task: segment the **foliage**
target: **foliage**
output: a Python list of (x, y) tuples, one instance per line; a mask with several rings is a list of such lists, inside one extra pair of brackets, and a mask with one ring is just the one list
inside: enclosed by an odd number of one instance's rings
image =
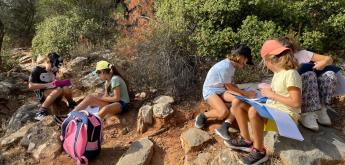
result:
[(56, 52), (63, 55), (68, 55), (69, 51), (76, 45), (80, 37), (87, 36), (96, 32), (99, 27), (96, 22), (91, 19), (87, 20), (83, 20), (82, 18), (77, 15), (67, 16), (59, 16), (51, 17), (46, 19), (41, 23), (37, 26), (37, 33), (32, 42), (33, 52), (33, 56), (35, 57), (39, 55), (43, 55), (50, 52)]
[(147, 40), (137, 45), (138, 48), (137, 57), (130, 66), (132, 66), (129, 70), (129, 75), (131, 75), (130, 82), (133, 83), (137, 90), (147, 89), (151, 87), (162, 90), (170, 94), (179, 96), (184, 95), (191, 91), (196, 78), (196, 64), (192, 55), (196, 52), (192, 48), (191, 43), (188, 39), (187, 34), (169, 30), (166, 25), (159, 25), (158, 29), (154, 30), (153, 34), (149, 35)]
[(345, 10), (345, 1), (339, 0), (328, 1), (324, 0), (316, 0), (312, 1), (298, 0), (289, 1), (277, 0), (272, 1), (264, 0), (216, 0), (212, 1), (200, 0), (159, 0), (155, 7), (157, 16), (160, 21), (171, 25), (170, 27), (179, 31), (191, 31), (190, 39), (196, 44), (199, 56), (220, 57), (224, 57), (224, 53), (233, 44), (237, 42), (244, 42), (250, 45), (256, 53), (264, 40), (268, 38), (273, 38), (282, 36), (290, 32), (296, 33), (296, 37), (305, 48), (322, 53), (337, 50), (345, 50), (345, 35), (344, 31), (345, 27)]

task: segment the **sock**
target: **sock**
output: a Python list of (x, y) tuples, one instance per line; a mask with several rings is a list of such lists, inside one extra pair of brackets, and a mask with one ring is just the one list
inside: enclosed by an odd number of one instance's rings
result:
[(223, 128), (228, 129), (231, 125), (231, 123), (230, 123), (226, 121), (222, 123), (222, 127), (225, 127)]

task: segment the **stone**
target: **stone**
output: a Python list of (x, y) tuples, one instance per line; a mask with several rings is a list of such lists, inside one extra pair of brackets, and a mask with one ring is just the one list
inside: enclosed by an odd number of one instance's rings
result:
[(36, 145), (35, 143), (29, 143), (27, 151), (29, 153), (31, 153), (34, 149)]
[(267, 132), (264, 139), (265, 145), (269, 151), (277, 154), (285, 164), (303, 165), (308, 164), (315, 164), (320, 163), (320, 161), (326, 162), (328, 161), (332, 162), (337, 161), (342, 161), (345, 154), (345, 139), (341, 133), (333, 128), (329, 128), (320, 126), (320, 130), (318, 132), (314, 132), (301, 127), (299, 128), (304, 138), (304, 141), (298, 141), (291, 139), (279, 136), (274, 132)]
[(13, 85), (10, 83), (6, 81), (0, 81), (0, 98), (5, 98), (6, 100), (11, 92), (12, 87), (13, 89)]
[(140, 98), (144, 99), (146, 97), (146, 93), (145, 92), (141, 92), (139, 96)]
[(17, 131), (1, 139), (1, 143), (0, 143), (2, 147), (8, 146), (12, 145), (16, 143), (23, 138), (30, 128), (31, 128), (36, 124), (30, 123), (32, 124), (28, 124), (21, 128)]
[(154, 145), (147, 137), (140, 140), (133, 142), (129, 148), (126, 152), (120, 159), (117, 163), (116, 165), (129, 165), (127, 164), (134, 165), (149, 165), (153, 154), (153, 149)]
[(173, 97), (169, 96), (166, 96), (162, 95), (164, 96), (159, 96), (154, 99), (153, 102), (155, 104), (163, 103), (168, 104), (170, 104), (174, 102), (174, 101)]
[(190, 161), (186, 159), (185, 158), (185, 162), (184, 165), (206, 165), (210, 164), (210, 163), (212, 160), (212, 154), (207, 152), (203, 153), (198, 154), (197, 158), (194, 160)]
[(38, 103), (29, 103), (31, 104), (26, 104), (20, 107), (12, 116), (6, 128), (6, 134), (8, 134), (12, 133), (16, 131), (25, 125), (26, 123), (31, 122), (35, 122), (34, 118), (38, 109)]
[(159, 90), (152, 88), (150, 88), (150, 92), (153, 93), (155, 93)]
[(140, 134), (145, 132), (150, 125), (152, 125), (153, 121), (153, 107), (149, 105), (143, 105), (139, 110), (137, 120), (137, 132), (140, 133)]
[(189, 153), (190, 151), (194, 151), (199, 149), (205, 144), (211, 140), (211, 136), (206, 132), (200, 129), (195, 128), (191, 128), (181, 134), (180, 138), (182, 147), (184, 149), (185, 153)]
[(215, 157), (210, 164), (213, 165), (240, 165), (239, 161), (240, 159), (236, 151), (232, 151), (231, 149), (227, 148), (226, 149), (222, 149)]
[(92, 72), (90, 73), (81, 79), (81, 84), (82, 86), (90, 89), (101, 85), (103, 82), (99, 79), (98, 75)]
[(58, 156), (61, 152), (62, 151), (62, 147), (60, 143), (52, 142), (47, 142), (49, 143), (45, 143), (39, 146), (33, 151), (32, 156), (37, 160), (44, 159), (48, 159), (52, 160)]
[(170, 107), (172, 106), (168, 103), (158, 103), (154, 105), (153, 106), (153, 111), (154, 117), (163, 118), (165, 118), (172, 114), (175, 111)]
[(85, 57), (77, 57), (75, 58), (69, 62), (69, 66), (73, 69), (75, 67), (79, 67), (84, 66), (87, 62), (87, 58)]

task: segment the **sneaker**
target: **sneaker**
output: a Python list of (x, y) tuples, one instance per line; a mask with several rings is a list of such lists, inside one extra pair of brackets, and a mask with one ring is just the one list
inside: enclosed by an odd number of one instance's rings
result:
[(47, 116), (48, 116), (48, 112), (45, 110), (41, 110), (37, 112), (35, 118), (34, 119), (38, 121), (44, 120), (42, 119)]
[(195, 127), (200, 129), (203, 128), (207, 120), (206, 115), (205, 117), (204, 113), (200, 113), (200, 114), (196, 116), (195, 123)]
[(258, 150), (254, 148), (253, 148), (251, 152), (250, 151), (249, 155), (245, 156), (246, 157), (241, 158), (240, 163), (246, 165), (257, 165), (267, 161), (268, 159), (268, 154), (267, 156), (266, 151), (262, 152), (261, 152)]
[(327, 112), (327, 108), (324, 106), (323, 105), (321, 109), (318, 113), (317, 111), (317, 119), (318, 123), (319, 123), (326, 126), (330, 126), (332, 124), (331, 121), (331, 120)]
[(315, 112), (306, 112), (308, 113), (303, 113), (301, 114), (301, 118), (300, 120), (302, 125), (305, 127), (314, 131), (318, 131), (319, 129), (319, 127), (317, 121), (317, 114), (316, 116)]
[(74, 109), (78, 104), (74, 101), (70, 101), (69, 103), (68, 101), (68, 108), (70, 109)]
[(229, 134), (228, 129), (229, 128), (231, 124), (227, 122), (223, 122), (221, 126), (220, 127), (215, 129), (216, 134), (223, 138), (225, 140), (230, 140), (230, 138), (231, 138)]
[(251, 152), (252, 148), (253, 142), (245, 140), (244, 138), (240, 136), (241, 137), (236, 139), (230, 140), (224, 140), (224, 144), (228, 147), (232, 149), (239, 150), (247, 152)]

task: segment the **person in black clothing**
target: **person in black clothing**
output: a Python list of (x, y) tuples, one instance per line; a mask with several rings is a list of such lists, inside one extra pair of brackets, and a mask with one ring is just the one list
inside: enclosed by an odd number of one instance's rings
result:
[(49, 53), (43, 60), (43, 64), (35, 67), (32, 72), (29, 79), (29, 89), (34, 90), (37, 98), (42, 103), (36, 115), (35, 120), (41, 120), (48, 115), (48, 108), (51, 108), (52, 104), (64, 98), (68, 101), (69, 108), (73, 109), (76, 104), (73, 100), (71, 88), (66, 87), (60, 88), (55, 88), (52, 83), (56, 78), (56, 74), (59, 68), (63, 61), (61, 57), (56, 53)]

